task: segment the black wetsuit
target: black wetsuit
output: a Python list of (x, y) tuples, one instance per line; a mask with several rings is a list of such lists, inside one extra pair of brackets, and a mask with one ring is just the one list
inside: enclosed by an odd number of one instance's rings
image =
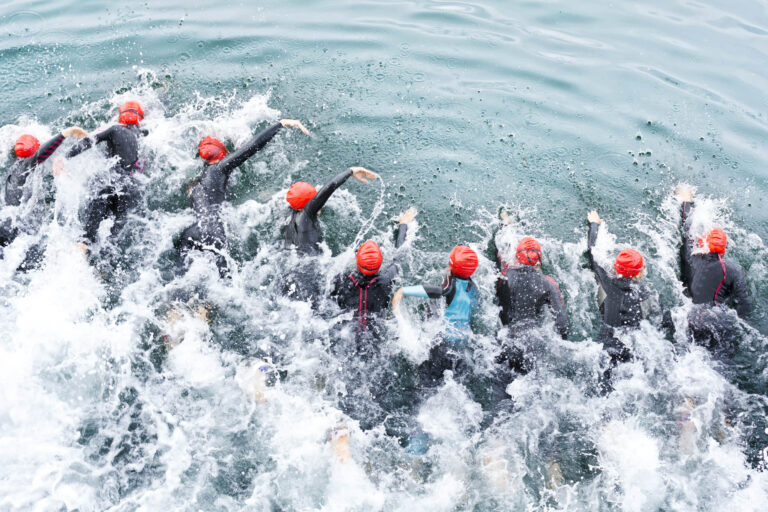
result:
[(502, 351), (495, 361), (501, 365), (496, 371), (494, 397), (494, 402), (508, 398), (505, 388), (514, 378), (509, 369), (521, 374), (527, 374), (532, 367), (531, 347), (521, 339), (531, 329), (539, 325), (539, 321), (546, 307), (554, 314), (557, 332), (563, 339), (567, 338), (569, 327), (568, 315), (559, 287), (554, 279), (541, 273), (538, 268), (531, 266), (523, 266), (510, 268), (502, 265), (502, 277), (497, 281), (496, 294), (501, 307), (500, 318), (503, 325), (509, 327), (510, 340), (502, 345)]
[(732, 350), (730, 333), (735, 327), (735, 322), (724, 309), (730, 302), (740, 318), (748, 316), (751, 311), (751, 305), (745, 271), (737, 262), (727, 259), (716, 253), (692, 254), (692, 241), (689, 233), (690, 225), (689, 218), (692, 205), (685, 201), (682, 206), (683, 238), (681, 249), (681, 273), (686, 294), (692, 298), (694, 307), (689, 317), (689, 326), (694, 340), (712, 350)]
[(599, 223), (590, 223), (589, 229), (587, 254), (591, 267), (595, 274), (600, 287), (599, 295), (601, 298), (599, 306), (603, 322), (600, 333), (599, 338), (611, 358), (612, 365), (630, 360), (631, 356), (630, 350), (614, 336), (614, 330), (621, 328), (637, 328), (642, 320), (647, 318), (653, 313), (661, 313), (658, 297), (644, 284), (630, 278), (610, 276), (607, 271), (598, 265), (593, 258), (592, 249), (596, 241), (599, 228)]
[(117, 124), (91, 137), (84, 138), (67, 153), (67, 158), (71, 158), (93, 147), (94, 144), (105, 142), (108, 157), (117, 158), (117, 162), (113, 167), (109, 185), (101, 189), (87, 207), (84, 225), (86, 242), (93, 243), (97, 240), (99, 224), (110, 216), (115, 220), (110, 234), (117, 234), (122, 228), (126, 221), (127, 212), (138, 204), (141, 198), (137, 183), (133, 177), (133, 173), (142, 171), (138, 161), (139, 152), (138, 141), (139, 136), (146, 136), (148, 132), (139, 128), (138, 125), (127, 125)]
[(277, 123), (257, 135), (243, 146), (220, 161), (210, 165), (206, 163), (202, 171), (194, 180), (190, 190), (190, 201), (196, 217), (196, 222), (184, 230), (179, 241), (179, 248), (183, 261), (191, 250), (207, 250), (214, 254), (221, 277), (227, 276), (229, 272), (227, 261), (223, 253), (226, 249), (226, 237), (224, 224), (221, 218), (221, 205), (225, 201), (228, 182), (232, 172), (265, 146), (282, 128), (281, 123)]
[[(50, 157), (65, 139), (64, 135), (58, 134), (41, 146), (35, 154), (29, 158), (17, 159), (11, 166), (8, 172), (4, 194), (6, 206), (20, 206), (25, 195), (27, 179), (36, 168)], [(6, 219), (0, 222), (0, 247), (4, 247), (10, 244), (18, 235), (19, 230), (12, 219)]]
[[(373, 275), (364, 275), (358, 269), (347, 275), (343, 274), (336, 277), (332, 286), (331, 295), (344, 311), (355, 311), (355, 320), (361, 330), (376, 329), (378, 321), (388, 309), (393, 293), (393, 282), (399, 272), (399, 254), (395, 253), (392, 263)], [(395, 249), (400, 248), (405, 241), (407, 233), (407, 224), (399, 224)]]
[(317, 215), (333, 193), (352, 176), (352, 170), (346, 170), (335, 177), (324, 185), (302, 210), (293, 210), (289, 221), (283, 230), (286, 248), (295, 248), (298, 252), (306, 254), (317, 254), (319, 250), (319, 244), (322, 240), (322, 234), (319, 228)]
[(510, 331), (511, 335), (516, 336), (526, 329), (537, 324), (546, 307), (550, 309), (555, 318), (556, 329), (563, 339), (567, 338), (569, 327), (568, 314), (559, 287), (554, 279), (541, 273), (537, 268), (530, 266), (523, 266), (502, 270), (502, 274), (506, 277), (498, 279), (496, 292), (501, 308), (500, 318), (503, 325), (512, 327)]

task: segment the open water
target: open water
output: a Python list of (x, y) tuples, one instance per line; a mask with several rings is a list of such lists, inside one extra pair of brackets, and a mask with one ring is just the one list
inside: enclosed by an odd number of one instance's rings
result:
[[(0, 8), (0, 162), (7, 167), (15, 138), (26, 131), (44, 138), (74, 123), (93, 131), (113, 123), (117, 106), (130, 98), (143, 103), (149, 135), (142, 145), (144, 203), (102, 261), (87, 260), (73, 247), (82, 229), (79, 215), (108, 162), (93, 150), (69, 164), (69, 174), (53, 180), (50, 161), (31, 180), (33, 199), (22, 213), (3, 206), (2, 216), (24, 214), (37, 225), (6, 249), (0, 264), (0, 510), (366, 510), (767, 510), (767, 431), (768, 237), (768, 5), (767, 1), (431, 1), (127, 2), (7, 1)], [(279, 278), (292, 266), (311, 264), (283, 254), (279, 230), (287, 213), (284, 191), (296, 179), (319, 184), (352, 164), (378, 171), (383, 179), (367, 186), (350, 180), (325, 208), (326, 251), (313, 267), (326, 281), (351, 267), (356, 246), (374, 237), (391, 258), (393, 219), (411, 204), (421, 211), (406, 243), (401, 284), (440, 281), (451, 246), (467, 242), (482, 255), (476, 278), (482, 297), (472, 340), (475, 385), (449, 379), (408, 414), (393, 414), (370, 427), (378, 405), (364, 393), (380, 374), (412, 375), (441, 326), (415, 299), (390, 320), (374, 369), (346, 352), (352, 334), (330, 305), (318, 316), (309, 304), (284, 298)], [(561, 283), (573, 327), (568, 342), (552, 335), (550, 320), (535, 337), (537, 369), (507, 388), (516, 406), (491, 423), (481, 391), (504, 333), (493, 300), (496, 271), (487, 247), (493, 237), (512, 245), (525, 234), (542, 240), (546, 271)], [(679, 280), (679, 205), (671, 191), (681, 181), (697, 187), (695, 229), (722, 225), (730, 235), (729, 254), (746, 268), (756, 311), (740, 328), (740, 347), (732, 360), (719, 361), (682, 334), (689, 305)], [(649, 281), (659, 290), (679, 329), (671, 339), (649, 324), (629, 339), (637, 358), (617, 371), (614, 392), (604, 397), (595, 392), (601, 361), (594, 279), (585, 262), (586, 212), (595, 207), (607, 221), (597, 249), (603, 262), (629, 244), (646, 254)], [(230, 204), (224, 209), (235, 275), (223, 281), (202, 257), (184, 277), (175, 277), (173, 240), (193, 219), (184, 190), (200, 168), (196, 143), (210, 133), (236, 146), (280, 117), (303, 119), (313, 135), (286, 130), (232, 177)], [(259, 401), (252, 390), (255, 361), (270, 360), (279, 377)], [(173, 323), (167, 313), (182, 298), (197, 296), (212, 308), (210, 325), (197, 318), (191, 306)], [(349, 427), (351, 461), (339, 463), (327, 438), (337, 424)], [(415, 458), (402, 447), (404, 425), (429, 433), (427, 454)], [(47, 248), (40, 268), (26, 273), (14, 271), (34, 243)], [(512, 212), (513, 224), (497, 235), (497, 214), (503, 205)], [(179, 331), (185, 341), (168, 351), (162, 335)], [(394, 402), (413, 398), (394, 386)], [(692, 421), (680, 424), (687, 398)], [(345, 414), (354, 396), (357, 418)]]

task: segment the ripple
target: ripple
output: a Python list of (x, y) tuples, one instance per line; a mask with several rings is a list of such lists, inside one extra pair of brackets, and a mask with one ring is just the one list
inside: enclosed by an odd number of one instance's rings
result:
[(39, 12), (28, 10), (14, 12), (6, 17), (6, 21), (3, 25), (8, 34), (18, 37), (30, 37), (36, 35), (42, 31), (45, 23), (45, 19)]

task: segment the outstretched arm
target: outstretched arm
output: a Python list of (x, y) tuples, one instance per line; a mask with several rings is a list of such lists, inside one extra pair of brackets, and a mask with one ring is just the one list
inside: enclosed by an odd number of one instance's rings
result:
[(507, 263), (502, 259), (502, 255), (496, 242), (496, 237), (500, 234), (504, 227), (510, 225), (512, 221), (509, 217), (508, 213), (503, 209), (499, 213), (500, 220), (499, 224), (494, 228), (487, 247), (487, 256), (491, 261), (495, 261), (499, 270), (501, 271), (502, 275), (505, 275), (508, 268)]
[(738, 271), (732, 272), (735, 276), (733, 284), (733, 303), (738, 315), (743, 318), (749, 315), (751, 311), (751, 303), (745, 272), (740, 267)]
[(555, 280), (548, 276), (545, 278), (547, 283), (548, 301), (550, 307), (555, 317), (555, 322), (557, 330), (563, 339), (567, 339), (569, 328), (569, 322), (567, 310), (560, 290)]
[(337, 175), (330, 181), (326, 183), (314, 197), (313, 199), (308, 202), (303, 211), (311, 217), (315, 217), (319, 211), (326, 203), (333, 193), (351, 177), (353, 176), (360, 182), (367, 183), (369, 179), (375, 179), (379, 176), (363, 167), (351, 167), (351, 168)]
[(113, 127), (112, 127), (98, 133), (92, 137), (88, 136), (85, 137), (68, 151), (65, 158), (71, 158), (93, 147), (93, 145), (108, 139), (112, 133)]
[(396, 251), (393, 257), (393, 261), (386, 268), (380, 272), (380, 279), (383, 281), (390, 281), (394, 279), (399, 271), (399, 264), (402, 256), (402, 252), (397, 250), (405, 243), (407, 235), (408, 224), (414, 219), (418, 212), (415, 208), (411, 207), (401, 215), (398, 221), (398, 228), (395, 246)]
[(34, 165), (39, 165), (46, 161), (58, 148), (64, 140), (65, 138), (72, 137), (82, 138), (87, 136), (87, 132), (79, 127), (70, 127), (65, 129), (59, 134), (55, 136), (40, 147), (34, 157)]
[(400, 248), (404, 243), (406, 239), (407, 231), (407, 226), (414, 220), (418, 213), (415, 207), (411, 207), (404, 212), (403, 212), (398, 220), (398, 232), (396, 241), (395, 246), (396, 249)]
[(241, 165), (261, 149), (282, 129), (283, 125), (278, 122), (261, 132), (248, 142), (238, 149), (226, 157), (218, 164), (222, 172), (228, 175), (235, 169)]
[(401, 288), (404, 296), (409, 296), (430, 299), (436, 299), (442, 297), (443, 293), (443, 289), (441, 286), (427, 285), (423, 284), (421, 285), (409, 286)]
[(36, 153), (34, 157), (34, 165), (39, 165), (46, 161), (56, 150), (61, 144), (64, 141), (65, 137), (63, 134), (58, 134), (41, 146)]
[(602, 286), (607, 282), (609, 278), (606, 271), (595, 261), (592, 253), (592, 249), (595, 245), (600, 225), (602, 221), (597, 212), (594, 210), (588, 213), (589, 228), (588, 237), (588, 242), (587, 255), (592, 269)]
[(682, 244), (680, 249), (681, 265), (681, 275), (684, 286), (689, 289), (691, 281), (692, 243), (690, 233), (690, 214), (692, 207), (692, 189), (686, 185), (680, 184), (675, 191), (678, 198), (682, 200), (682, 211), (681, 215), (682, 225)]

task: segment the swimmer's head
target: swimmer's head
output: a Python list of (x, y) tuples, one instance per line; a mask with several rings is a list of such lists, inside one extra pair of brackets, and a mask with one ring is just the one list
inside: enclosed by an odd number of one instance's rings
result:
[(370, 276), (371, 275), (375, 275), (380, 269), (383, 259), (381, 250), (377, 243), (371, 240), (369, 240), (362, 244), (357, 253), (356, 257), (357, 267), (362, 274)]
[(614, 268), (618, 274), (622, 277), (633, 279), (640, 277), (645, 270), (645, 265), (641, 253), (633, 249), (625, 249), (619, 253), (614, 264)]
[(294, 210), (300, 210), (305, 207), (308, 202), (317, 194), (315, 187), (305, 182), (297, 182), (292, 184), (287, 193), (286, 198), (287, 201)]
[(524, 237), (519, 243), (516, 249), (516, 258), (519, 263), (523, 265), (535, 266), (541, 264), (541, 258), (542, 254), (540, 245), (533, 237)]
[(723, 254), (725, 253), (727, 246), (727, 234), (720, 228), (717, 227), (710, 230), (705, 237), (699, 240), (699, 246), (703, 248), (707, 248), (710, 253)]
[(451, 251), (449, 258), (449, 267), (452, 274), (461, 279), (469, 279), (478, 267), (478, 257), (474, 250), (464, 245), (458, 245)]
[(24, 134), (17, 139), (14, 148), (15, 153), (18, 158), (28, 158), (32, 156), (36, 153), (40, 146), (39, 140), (35, 137), (28, 134)]
[(143, 110), (140, 104), (135, 101), (129, 101), (120, 106), (119, 111), (119, 116), (118, 120), (120, 124), (128, 125), (131, 124), (137, 125), (143, 120), (144, 116)]
[(199, 145), (199, 154), (201, 158), (210, 164), (216, 163), (222, 159), (227, 155), (227, 149), (221, 141), (211, 136), (203, 138)]

